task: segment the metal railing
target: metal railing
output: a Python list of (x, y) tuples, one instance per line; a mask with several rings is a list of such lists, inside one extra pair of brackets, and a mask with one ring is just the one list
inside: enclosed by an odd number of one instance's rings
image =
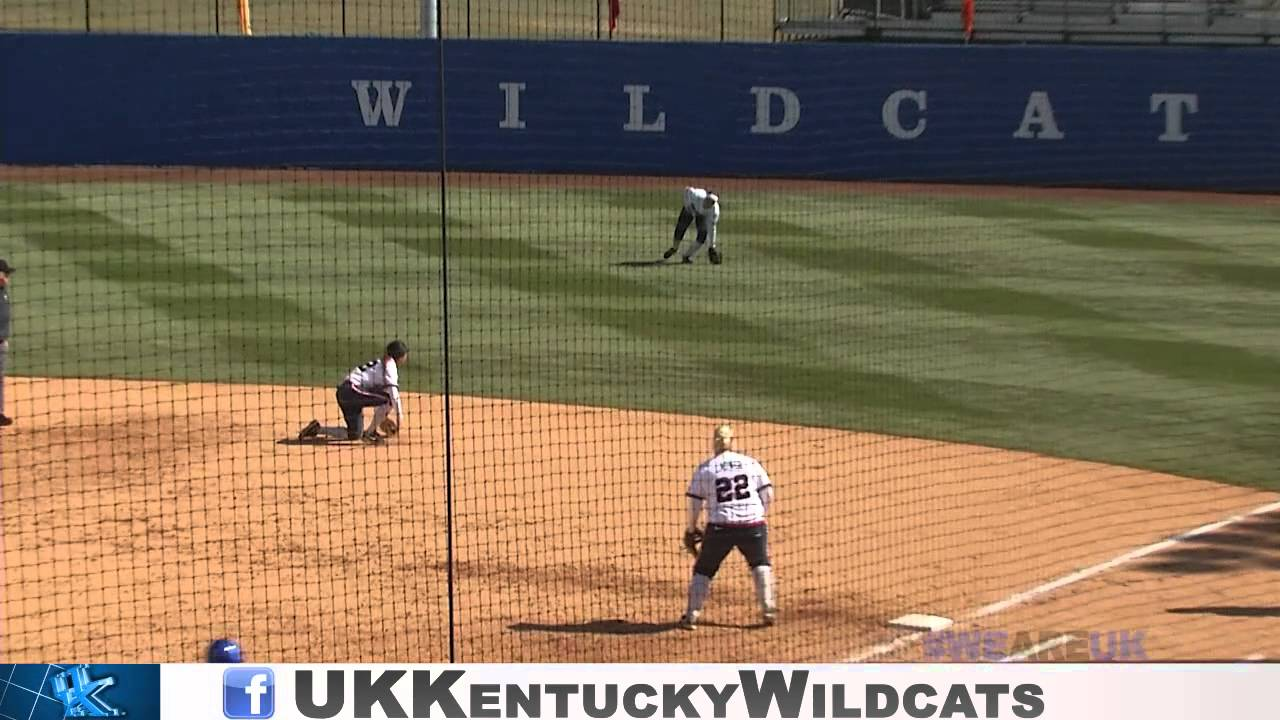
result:
[[(1280, 19), (1280, 0), (976, 0), (976, 42), (1028, 41), (1145, 44), (1280, 44), (1274, 33)], [(962, 35), (961, 0), (841, 0), (827, 14), (817, 13), (806, 17), (793, 14), (779, 15), (778, 32), (783, 39), (839, 39), (960, 40)]]
[[(0, 32), (109, 32), (202, 35), (240, 35), (238, 0), (0, 0)], [(624, 0), (616, 40), (735, 41), (766, 41), (772, 39), (779, 10), (783, 4), (805, 5), (801, 12), (808, 17), (829, 16), (833, 0), (821, 0), (826, 7), (822, 12), (802, 0)], [(609, 40), (609, 0), (437, 0), (444, 37), (481, 38)], [(413, 37), (421, 35), (424, 0), (249, 0), (255, 36)]]

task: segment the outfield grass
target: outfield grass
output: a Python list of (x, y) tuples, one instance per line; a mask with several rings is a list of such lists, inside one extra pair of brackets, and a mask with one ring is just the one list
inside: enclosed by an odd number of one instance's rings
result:
[[(630, 266), (657, 257), (668, 241), (678, 190), (615, 189), (604, 179), (598, 189), (456, 189), (449, 195), (449, 291), (453, 389), (461, 393), (755, 418), (966, 441), (1137, 466), (1257, 486), (1276, 487), (1280, 338), (1273, 328), (1280, 311), (1280, 253), (1273, 240), (1280, 216), (1275, 210), (1174, 204), (1129, 204), (743, 192), (726, 198), (722, 227), (726, 264)], [(70, 183), (0, 186), (0, 221), (16, 274), (14, 296), (19, 319), (11, 360), (15, 373), (326, 385), (392, 335), (406, 338), (417, 350), (404, 377), (410, 390), (437, 391), (442, 387), (439, 199), (430, 189)]]
[[(239, 34), (237, 0), (129, 0), (108, 2), (79, 0), (7, 0), (0, 4), (0, 29), (24, 31), (49, 30), (81, 32), (125, 32), (235, 35)], [(830, 3), (808, 0), (623, 0), (618, 39), (720, 40), (722, 24), (725, 40), (752, 41), (772, 40), (776, 13), (827, 13)], [(573, 39), (608, 38), (608, 0), (439, 0), (446, 37)], [(422, 0), (250, 0), (255, 35), (301, 35), (411, 37), (419, 34)]]

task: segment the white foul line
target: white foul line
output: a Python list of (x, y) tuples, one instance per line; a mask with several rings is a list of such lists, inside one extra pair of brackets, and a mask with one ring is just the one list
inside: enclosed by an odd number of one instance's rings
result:
[[(1280, 510), (1280, 501), (1274, 501), (1242, 514), (1201, 526), (1158, 542), (1138, 548), (1099, 564), (1091, 566), (1011, 596), (1003, 600), (984, 606), (969, 614), (968, 619), (987, 617), (1059, 589), (1141, 558), (1169, 549), (1179, 543), (1239, 522), (1253, 516)], [(861, 662), (890, 653), (920, 641), (927, 633), (915, 632), (898, 638), (891, 642), (876, 645), (842, 662)]]
[(858, 655), (847, 659), (843, 662), (863, 662), (869, 659), (894, 652), (907, 646), (918, 643), (927, 633), (918, 631), (897, 638), (890, 642), (872, 646)]
[(1066, 644), (1076, 639), (1075, 637), (1069, 634), (1065, 634), (1034, 645), (1018, 653), (1010, 655), (999, 660), (1001, 663), (1021, 661), (1034, 656), (1046, 650), (1052, 649)]

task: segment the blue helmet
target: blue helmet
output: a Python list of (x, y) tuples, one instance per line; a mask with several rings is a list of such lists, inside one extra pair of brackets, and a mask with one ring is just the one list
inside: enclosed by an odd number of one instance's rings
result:
[(224, 638), (213, 641), (208, 648), (208, 653), (207, 662), (212, 663), (242, 663), (242, 653), (240, 643), (234, 639)]

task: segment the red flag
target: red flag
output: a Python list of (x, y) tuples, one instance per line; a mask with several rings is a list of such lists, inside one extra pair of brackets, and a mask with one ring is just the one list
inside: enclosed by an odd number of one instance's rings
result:
[(964, 29), (964, 36), (966, 43), (971, 39), (974, 29), (975, 4), (975, 0), (963, 0), (962, 11), (962, 18)]
[(620, 0), (609, 0), (610, 10), (609, 26), (610, 36), (612, 39), (613, 34), (617, 27), (617, 21), (620, 14)]

